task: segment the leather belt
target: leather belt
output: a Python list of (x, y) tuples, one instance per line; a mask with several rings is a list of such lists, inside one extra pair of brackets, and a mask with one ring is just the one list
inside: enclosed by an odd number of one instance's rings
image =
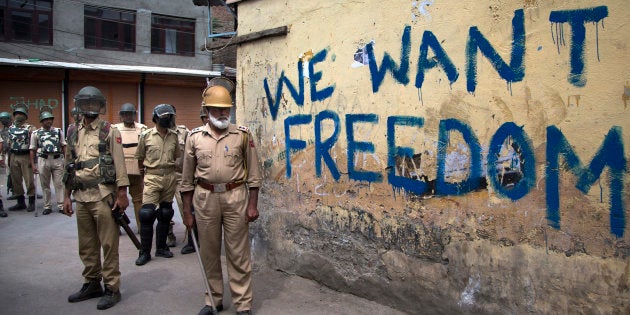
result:
[(229, 191), (240, 186), (244, 184), (244, 181), (241, 180), (228, 183), (217, 184), (213, 184), (209, 183), (204, 180), (200, 179), (197, 179), (197, 185), (207, 190), (209, 190), (214, 193), (216, 192), (217, 193)]
[(42, 158), (47, 159), (51, 157), (54, 159), (58, 159), (58, 158), (62, 157), (62, 154), (58, 153), (59, 154), (49, 154), (44, 153), (37, 155)]
[(122, 146), (123, 148), (127, 148), (136, 147), (138, 146), (138, 143), (129, 143), (127, 144), (123, 143)]
[(171, 174), (174, 172), (174, 167), (169, 167), (167, 168), (148, 168), (145, 170), (145, 174), (158, 175), (163, 176)]

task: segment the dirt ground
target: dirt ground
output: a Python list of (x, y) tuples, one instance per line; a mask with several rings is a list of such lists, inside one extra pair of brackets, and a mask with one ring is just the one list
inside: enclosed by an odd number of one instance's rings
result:
[[(67, 296), (79, 289), (83, 282), (81, 275), (83, 267), (78, 255), (76, 220), (56, 212), (45, 216), (41, 215), (42, 199), (37, 199), (40, 216), (34, 217), (34, 212), (8, 212), (9, 216), (0, 220), (0, 314), (94, 314), (98, 313), (123, 314), (197, 314), (204, 303), (204, 286), (197, 259), (194, 254), (181, 255), (180, 250), (183, 245), (185, 229), (178, 211), (174, 217), (177, 246), (171, 249), (176, 256), (170, 259), (155, 257), (146, 265), (137, 267), (134, 263), (139, 254), (125, 233), (120, 237), (120, 266), (122, 275), (121, 284), (122, 301), (114, 307), (105, 311), (96, 311), (97, 298), (77, 303), (67, 303)], [(334, 291), (315, 282), (293, 275), (270, 269), (254, 257), (254, 299), (253, 310), (255, 314), (404, 314), (399, 311), (352, 295)], [(0, 189), (3, 195), (5, 209), (15, 204), (15, 201), (6, 201), (5, 175), (0, 175)], [(221, 314), (236, 314), (228, 293), (224, 301), (225, 309)], [(132, 209), (128, 209), (132, 230), (137, 231)], [(230, 292), (226, 285), (225, 292)]]

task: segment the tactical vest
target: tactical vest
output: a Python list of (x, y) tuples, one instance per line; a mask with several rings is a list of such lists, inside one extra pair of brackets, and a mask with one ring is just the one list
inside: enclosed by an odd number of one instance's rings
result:
[(29, 136), (29, 132), (30, 124), (24, 124), (21, 128), (13, 124), (9, 129), (9, 139), (11, 143), (10, 150), (14, 152), (24, 152), (29, 150), (30, 140)]
[(147, 129), (146, 125), (135, 123), (133, 128), (131, 128), (124, 126), (124, 123), (119, 123), (114, 125), (119, 131), (121, 135), (124, 158), (125, 158), (125, 164), (127, 171), (127, 175), (140, 175), (137, 161), (134, 157), (137, 149), (139, 136), (141, 132)]
[[(116, 171), (113, 159), (107, 145), (107, 137), (109, 134), (111, 124), (105, 121), (101, 121), (99, 127), (99, 143), (98, 147), (99, 153), (99, 157), (77, 162), (76, 145), (78, 138), (78, 130), (76, 125), (71, 125), (68, 129), (68, 137), (67, 142), (71, 155), (71, 163), (66, 166), (66, 174), (63, 179), (67, 186), (74, 190), (79, 189), (85, 189), (98, 186), (99, 183), (108, 184), (116, 184)], [(88, 183), (79, 181), (75, 175), (76, 171), (85, 168), (91, 168), (99, 164), (99, 169), (100, 177), (98, 181), (88, 182)]]
[(61, 129), (53, 127), (49, 130), (41, 128), (36, 131), (38, 140), (38, 146), (43, 154), (61, 154)]

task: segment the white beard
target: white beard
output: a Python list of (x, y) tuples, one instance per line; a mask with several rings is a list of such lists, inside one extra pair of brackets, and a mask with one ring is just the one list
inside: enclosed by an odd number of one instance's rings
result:
[(227, 129), (229, 125), (229, 115), (227, 118), (223, 119), (218, 119), (213, 116), (209, 114), (208, 116), (209, 118), (209, 122), (215, 126), (217, 128), (223, 130)]

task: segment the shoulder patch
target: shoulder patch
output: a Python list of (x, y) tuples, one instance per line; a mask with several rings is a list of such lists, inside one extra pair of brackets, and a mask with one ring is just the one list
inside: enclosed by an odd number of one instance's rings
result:
[(240, 125), (236, 128), (239, 130), (245, 132), (249, 132), (249, 130), (246, 126)]
[(190, 131), (189, 135), (193, 135), (195, 133), (203, 131), (204, 127), (202, 126), (198, 127), (197, 127)]

